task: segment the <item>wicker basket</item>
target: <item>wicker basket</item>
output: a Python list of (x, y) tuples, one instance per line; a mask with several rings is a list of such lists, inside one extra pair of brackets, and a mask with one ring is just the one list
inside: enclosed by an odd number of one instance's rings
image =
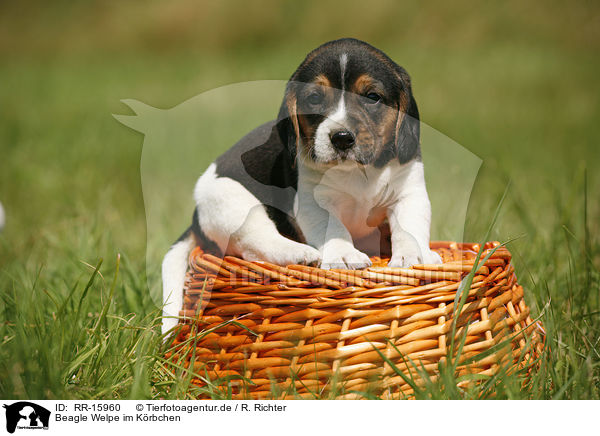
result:
[[(180, 349), (166, 357), (188, 368), (193, 360), (194, 372), (210, 379), (229, 378), (226, 388), (234, 399), (320, 397), (351, 398), (360, 397), (355, 393), (368, 391), (385, 398), (409, 397), (413, 391), (407, 380), (408, 375), (418, 386), (424, 368), (434, 380), (440, 363), (455, 355), (462, 338), (464, 344), (456, 364), (458, 374), (470, 373), (492, 375), (502, 367), (510, 371), (530, 366), (541, 353), (545, 336), (540, 323), (533, 323), (523, 297), (523, 288), (517, 284), (509, 251), (495, 242), (486, 244), (481, 259), (495, 247), (493, 254), (476, 272), (460, 315), (455, 323), (455, 297), (461, 281), (473, 268), (479, 245), (448, 242), (433, 242), (431, 246), (443, 259), (443, 265), (416, 265), (409, 269), (385, 268), (386, 260), (373, 258), (374, 266), (365, 270), (329, 270), (297, 265), (282, 267), (262, 262), (248, 262), (235, 257), (217, 258), (197, 248), (192, 252), (184, 296), (183, 323), (175, 340)], [(201, 387), (204, 382), (199, 378), (192, 381)]]

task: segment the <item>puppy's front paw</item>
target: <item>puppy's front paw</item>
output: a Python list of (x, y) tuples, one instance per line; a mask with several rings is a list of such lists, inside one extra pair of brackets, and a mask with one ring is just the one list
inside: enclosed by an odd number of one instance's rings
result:
[(344, 241), (330, 241), (324, 246), (323, 260), (321, 264), (321, 269), (362, 269), (372, 265), (371, 261), (367, 255), (358, 250), (351, 244)]
[(436, 253), (428, 249), (423, 252), (417, 247), (406, 247), (408, 248), (394, 250), (393, 255), (388, 264), (389, 267), (394, 267), (407, 268), (417, 264), (435, 264), (442, 263), (441, 257)]
[(428, 250), (425, 255), (423, 261), (424, 264), (439, 264), (443, 263), (441, 258), (439, 254), (431, 250)]
[(258, 248), (253, 246), (240, 254), (245, 260), (254, 261), (265, 261), (279, 265), (284, 265), (298, 264), (316, 266), (321, 260), (321, 254), (318, 250), (308, 245), (290, 240), (286, 238), (280, 238), (276, 240), (266, 241)]
[(292, 253), (290, 253), (292, 258), (288, 264), (297, 264), (313, 266), (317, 266), (321, 260), (321, 256), (320, 252), (316, 249), (308, 245), (304, 244), (297, 244), (301, 246)]

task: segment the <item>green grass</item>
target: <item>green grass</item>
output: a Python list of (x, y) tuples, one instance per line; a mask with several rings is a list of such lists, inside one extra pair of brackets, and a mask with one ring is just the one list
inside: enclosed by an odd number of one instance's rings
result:
[[(204, 91), (246, 80), (287, 79), (307, 51), (326, 40), (349, 35), (363, 38), (382, 48), (410, 72), (423, 121), (481, 158), (483, 163), (470, 197), (464, 231), (466, 241), (481, 241), (508, 181), (511, 185), (490, 238), (509, 242), (517, 274), (534, 316), (540, 316), (547, 333), (547, 350), (526, 391), (517, 376), (502, 374), (476, 390), (458, 391), (451, 373), (419, 391), (418, 398), (473, 398), (600, 399), (600, 257), (599, 220), (600, 104), (598, 7), (584, 2), (572, 3), (565, 11), (559, 3), (512, 2), (475, 9), (468, 4), (435, 2), (424, 8), (395, 7), (381, 1), (366, 16), (356, 1), (346, 11), (359, 25), (348, 27), (319, 19), (335, 12), (335, 5), (310, 4), (299, 6), (269, 4), (269, 13), (236, 13), (243, 3), (197, 11), (186, 1), (177, 1), (167, 10), (155, 1), (150, 7), (109, 2), (43, 7), (42, 3), (26, 6), (28, 14), (3, 3), (0, 16), (0, 164), (0, 199), (7, 212), (7, 226), (0, 238), (0, 398), (185, 398), (194, 394), (183, 371), (167, 372), (160, 358), (166, 349), (159, 332), (160, 311), (150, 294), (156, 295), (160, 259), (168, 242), (175, 239), (192, 212), (190, 174), (174, 177), (171, 192), (156, 194), (164, 221), (147, 229), (140, 166), (143, 136), (117, 122), (111, 115), (132, 113), (119, 101), (130, 97), (160, 108), (171, 108)], [(225, 137), (206, 137), (189, 169), (200, 171), (258, 118), (274, 116), (278, 99), (269, 97), (261, 111), (247, 115), (229, 111), (234, 103), (225, 102), (222, 118), (231, 125)], [(432, 197), (444, 197), (444, 184), (454, 176), (450, 168), (425, 164)], [(445, 210), (434, 205), (434, 238), (444, 236)], [(125, 19), (143, 12), (144, 20)]]

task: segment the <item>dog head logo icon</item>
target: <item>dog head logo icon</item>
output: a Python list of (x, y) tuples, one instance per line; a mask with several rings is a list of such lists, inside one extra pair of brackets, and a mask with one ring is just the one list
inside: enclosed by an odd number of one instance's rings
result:
[(49, 424), (49, 420), (51, 412), (43, 407), (31, 402), (22, 401), (8, 405), (4, 405), (6, 416), (6, 428), (9, 433), (14, 433), (17, 428), (22, 429), (47, 429)]

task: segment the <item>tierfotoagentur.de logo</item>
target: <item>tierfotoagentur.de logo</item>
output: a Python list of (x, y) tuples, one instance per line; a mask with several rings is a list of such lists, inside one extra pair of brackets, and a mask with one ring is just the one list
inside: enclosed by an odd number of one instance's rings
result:
[(6, 429), (10, 434), (14, 433), (16, 429), (26, 429), (30, 430), (35, 429), (48, 429), (49, 421), (51, 412), (45, 408), (34, 403), (25, 401), (21, 401), (8, 405), (4, 405), (6, 417)]

